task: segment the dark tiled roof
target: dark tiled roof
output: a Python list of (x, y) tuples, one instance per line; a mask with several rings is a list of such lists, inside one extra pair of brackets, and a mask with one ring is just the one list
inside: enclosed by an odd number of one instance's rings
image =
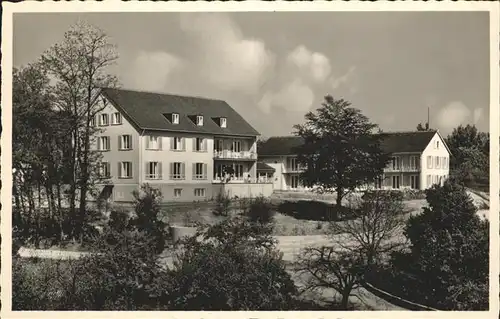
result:
[[(382, 140), (381, 145), (384, 151), (388, 153), (407, 152), (422, 152), (427, 146), (437, 131), (415, 131), (413, 132), (395, 132), (379, 133), (383, 137)], [(294, 155), (293, 148), (302, 144), (303, 140), (301, 137), (291, 136), (285, 137), (272, 137), (258, 145), (258, 156)]]
[[(103, 88), (102, 92), (105, 97), (131, 121), (140, 129), (194, 132), (225, 135), (256, 136), (260, 135), (250, 124), (229, 105), (224, 101), (205, 98), (193, 97), (165, 94), (118, 89)], [(179, 124), (172, 124), (163, 114), (179, 113)], [(203, 126), (197, 126), (190, 117), (197, 115), (203, 115)], [(216, 119), (222, 117), (227, 118), (227, 127), (222, 129)]]
[(415, 131), (411, 132), (395, 132), (379, 133), (382, 137), (381, 145), (384, 151), (388, 153), (407, 152), (422, 152), (427, 146), (436, 133), (436, 131)]
[(267, 164), (262, 162), (257, 162), (257, 171), (260, 172), (258, 171), (266, 172), (270, 171), (275, 172), (275, 169)]
[(257, 152), (259, 156), (271, 156), (290, 155), (294, 154), (293, 149), (303, 143), (303, 138), (296, 136), (281, 136), (277, 137), (271, 137), (264, 142), (258, 143), (257, 148)]

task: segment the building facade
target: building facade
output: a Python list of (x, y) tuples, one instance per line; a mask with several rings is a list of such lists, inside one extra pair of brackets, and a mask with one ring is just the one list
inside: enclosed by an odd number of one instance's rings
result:
[[(417, 132), (400, 132), (382, 133), (382, 147), (384, 151), (392, 155), (382, 177), (372, 186), (379, 189), (426, 189), (435, 184), (441, 184), (449, 177), (449, 162), (450, 152), (444, 140), (437, 130)], [(290, 136), (286, 137), (272, 137), (261, 144), (258, 151), (260, 161), (276, 169), (273, 178), (273, 186), (275, 190), (307, 190), (300, 181), (301, 168), (298, 164), (293, 149), (304, 142), (300, 137)]]
[(108, 200), (128, 202), (133, 200), (132, 192), (145, 182), (160, 189), (165, 201), (197, 201), (210, 200), (223, 190), (233, 196), (245, 197), (271, 194), (272, 184), (257, 179), (257, 159), (256, 140), (259, 133), (224, 101), (191, 97), (106, 88), (101, 91), (99, 101), (101, 110), (92, 120), (92, 124), (101, 128), (92, 146), (103, 155), (98, 172), (108, 180), (102, 186), (101, 197), (105, 195)]

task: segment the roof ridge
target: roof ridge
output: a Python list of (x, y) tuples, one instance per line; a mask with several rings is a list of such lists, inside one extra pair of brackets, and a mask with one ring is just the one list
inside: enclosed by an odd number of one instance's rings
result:
[(127, 88), (122, 87), (118, 88), (106, 87), (102, 87), (100, 88), (105, 90), (108, 89), (115, 90), (132, 92), (139, 93), (144, 93), (161, 95), (172, 96), (188, 98), (194, 98), (198, 99), (209, 100), (227, 103), (225, 100), (214, 98), (206, 97), (191, 95), (178, 94), (174, 93), (169, 93), (154, 91), (142, 90)]
[(411, 134), (416, 133), (435, 133), (439, 131), (437, 130), (431, 130), (421, 131), (416, 130), (412, 131), (384, 131), (374, 134), (388, 134), (405, 133)]

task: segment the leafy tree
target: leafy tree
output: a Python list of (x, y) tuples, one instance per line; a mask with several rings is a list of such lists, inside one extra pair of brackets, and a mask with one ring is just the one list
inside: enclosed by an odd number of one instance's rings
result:
[[(114, 87), (117, 82), (115, 77), (107, 74), (108, 67), (116, 61), (117, 57), (114, 46), (109, 43), (109, 39), (103, 31), (88, 24), (79, 22), (64, 34), (63, 42), (54, 45), (42, 55), (41, 63), (55, 81), (54, 91), (55, 99), (55, 106), (70, 116), (70, 125), (71, 129), (69, 133), (72, 143), (72, 147), (68, 158), (69, 172), (69, 199), (70, 211), (75, 222), (75, 234), (81, 238), (88, 194), (93, 191), (92, 187), (96, 179), (97, 165), (99, 161), (99, 156), (97, 152), (92, 152), (90, 147), (97, 129), (91, 125), (92, 120), (98, 112), (105, 107), (97, 97), (101, 87)], [(76, 209), (77, 195), (79, 193), (79, 205)]]
[(450, 166), (452, 172), (452, 176), (457, 181), (467, 186), (474, 187), (476, 183), (489, 185), (489, 134), (478, 131), (477, 127), (473, 125), (468, 125), (464, 126), (460, 125), (459, 127), (455, 128), (451, 134), (446, 138), (446, 143), (451, 151)]
[(423, 126), (422, 123), (419, 123), (417, 126), (417, 131), (428, 131), (430, 130), (429, 125), (429, 123), (425, 123)]
[(291, 308), (296, 294), (296, 289), (290, 275), (286, 272), (284, 264), (279, 253), (275, 248), (275, 243), (270, 234), (271, 228), (263, 228), (268, 230), (257, 229), (254, 224), (250, 222), (245, 218), (233, 218), (213, 226), (200, 228), (197, 235), (184, 241), (184, 249), (178, 256), (173, 267), (169, 272), (169, 282), (172, 289), (162, 302), (170, 310), (286, 310)]
[(354, 253), (361, 254), (367, 266), (369, 267), (377, 263), (383, 255), (391, 252), (404, 244), (398, 238), (405, 226), (403, 196), (400, 192), (367, 191), (360, 202), (353, 203), (353, 218), (340, 222), (330, 222), (328, 232), (335, 245), (343, 249)]
[(270, 224), (274, 222), (274, 211), (270, 202), (263, 196), (258, 197), (250, 200), (247, 206), (248, 207), (244, 207), (244, 213), (250, 221), (255, 223), (262, 224)]
[(483, 310), (488, 308), (489, 246), (489, 223), (480, 219), (477, 215), (477, 209), (463, 187), (448, 181), (442, 186), (437, 185), (426, 191), (428, 206), (424, 208), (422, 213), (410, 218), (405, 229), (405, 235), (411, 242), (409, 253), (395, 254), (393, 262), (395, 267), (418, 278), (419, 286), (413, 288), (421, 293), (429, 303), (433, 303), (436, 307), (452, 310)]
[(350, 107), (350, 103), (342, 99), (336, 100), (330, 96), (326, 96), (323, 105), (314, 112), (310, 112), (305, 115), (305, 123), (294, 126), (296, 135), (300, 136), (304, 139), (305, 143), (297, 148), (298, 162), (304, 166), (305, 170), (301, 177), (304, 183), (310, 186), (317, 185), (326, 190), (332, 190), (336, 192), (337, 198), (337, 206), (341, 207), (342, 199), (349, 193), (354, 191), (357, 187), (371, 183), (382, 174), (390, 156), (382, 151), (380, 144), (381, 136), (372, 133), (377, 127), (358, 109)]

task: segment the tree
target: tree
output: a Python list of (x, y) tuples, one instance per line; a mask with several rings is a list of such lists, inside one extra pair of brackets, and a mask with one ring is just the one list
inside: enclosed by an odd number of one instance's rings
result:
[(378, 127), (369, 121), (358, 109), (350, 107), (350, 103), (342, 99), (336, 100), (330, 96), (325, 96), (325, 102), (314, 112), (310, 112), (305, 115), (305, 123), (294, 126), (296, 135), (301, 136), (305, 142), (295, 150), (298, 155), (298, 162), (306, 168), (301, 177), (304, 183), (309, 186), (317, 185), (326, 190), (335, 190), (337, 206), (341, 207), (342, 199), (348, 194), (360, 186), (372, 183), (377, 178), (381, 176), (389, 158), (388, 154), (384, 153), (380, 146), (381, 136), (372, 133)]
[(442, 309), (457, 310), (483, 310), (488, 308), (489, 246), (489, 222), (481, 220), (477, 214), (477, 209), (463, 187), (448, 181), (442, 186), (437, 185), (426, 191), (428, 206), (424, 208), (422, 213), (410, 218), (405, 229), (405, 235), (411, 243), (409, 253), (395, 254), (393, 262), (394, 266), (401, 271), (410, 274), (418, 279), (418, 286), (411, 288), (421, 293), (425, 299)]
[(425, 123), (425, 125), (422, 125), (422, 123), (419, 123), (417, 126), (417, 131), (428, 131), (430, 130), (429, 125), (429, 123)]
[[(70, 210), (76, 223), (76, 235), (81, 235), (86, 207), (87, 195), (92, 188), (99, 156), (97, 152), (92, 152), (90, 147), (97, 129), (91, 125), (92, 120), (98, 112), (105, 108), (102, 102), (98, 99), (100, 88), (116, 86), (117, 81), (115, 77), (107, 74), (108, 69), (117, 59), (114, 46), (109, 43), (109, 39), (103, 31), (85, 23), (79, 22), (73, 26), (65, 33), (63, 41), (53, 46), (43, 54), (41, 62), (46, 69), (56, 82), (55, 87), (56, 107), (70, 115), (72, 149), (68, 163), (71, 174), (69, 179), (70, 193)], [(77, 193), (79, 193), (79, 206), (76, 210)]]
[(353, 218), (340, 222), (330, 222), (329, 227), (329, 234), (336, 246), (353, 253), (361, 254), (368, 268), (377, 263), (383, 255), (391, 252), (404, 244), (398, 238), (401, 234), (405, 225), (403, 197), (401, 193), (397, 192), (375, 191), (367, 191), (363, 197), (362, 201), (354, 204), (353, 211)]
[(340, 308), (347, 311), (349, 304), (349, 297), (356, 296), (352, 291), (361, 285), (365, 268), (365, 264), (362, 256), (352, 251), (347, 251), (331, 246), (323, 246), (319, 248), (309, 247), (304, 250), (300, 257), (297, 270), (304, 276), (307, 276), (305, 284), (304, 291), (322, 289), (332, 289), (341, 296)]
[(489, 134), (483, 132), (479, 132), (475, 125), (468, 125), (464, 126), (460, 125), (459, 127), (455, 128), (451, 134), (446, 139), (446, 143), (451, 151), (450, 166), (452, 172), (452, 176), (458, 181), (468, 186), (473, 187), (478, 183), (488, 185), (489, 183)]
[(279, 253), (275, 248), (275, 242), (271, 236), (270, 228), (263, 227), (259, 229), (245, 218), (233, 218), (209, 227), (200, 228), (196, 236), (183, 241), (184, 250), (176, 257), (173, 268), (169, 270), (169, 291), (162, 302), (171, 310), (289, 310), (293, 305), (296, 289), (293, 281), (287, 271)]

